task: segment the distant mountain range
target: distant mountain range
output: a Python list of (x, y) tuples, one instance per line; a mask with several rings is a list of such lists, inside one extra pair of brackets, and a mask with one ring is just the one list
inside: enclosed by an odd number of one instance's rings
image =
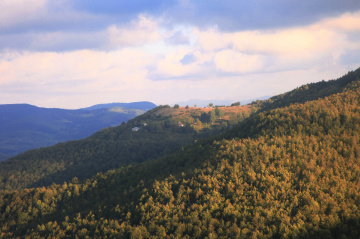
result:
[(122, 103), (115, 103), (99, 104), (89, 107), (85, 108), (81, 108), (84, 110), (88, 110), (105, 109), (110, 109), (115, 107), (119, 107), (127, 109), (138, 109), (142, 110), (147, 111), (157, 106), (154, 103), (145, 101), (143, 101), (141, 102)]
[(0, 105), (0, 160), (3, 160), (28, 150), (53, 145), (60, 142), (71, 140), (75, 140), (87, 137), (101, 129), (112, 126), (116, 126), (133, 118), (157, 106), (150, 102), (134, 102), (132, 103), (121, 103), (101, 104), (82, 109), (74, 110), (51, 108), (42, 108), (27, 104), (12, 104)]

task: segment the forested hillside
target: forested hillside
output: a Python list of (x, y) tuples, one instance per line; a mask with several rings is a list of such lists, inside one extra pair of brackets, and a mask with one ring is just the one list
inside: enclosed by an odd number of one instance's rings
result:
[[(247, 119), (220, 136), (188, 145), (175, 152), (157, 159), (118, 168), (83, 181), (74, 178), (71, 182), (46, 187), (6, 191), (0, 192), (0, 236), (5, 238), (22, 237), (38, 238), (36, 237), (123, 238), (360, 238), (360, 79), (355, 77), (334, 94), (280, 108), (262, 112)], [(164, 117), (165, 111), (160, 114), (153, 111), (150, 117)]]
[(88, 137), (101, 129), (112, 126), (116, 126), (146, 112), (148, 110), (157, 106), (152, 103), (148, 102), (136, 102), (132, 103), (116, 103), (104, 105), (97, 105), (81, 110), (71, 110), (52, 108), (42, 108), (26, 104), (14, 104), (0, 105), (0, 161), (17, 155), (31, 149), (36, 149), (42, 147), (50, 146), (60, 142), (64, 142), (70, 140), (76, 140)]
[(289, 92), (272, 97), (270, 99), (262, 101), (260, 100), (252, 102), (253, 106), (260, 107), (262, 111), (288, 106), (295, 103), (306, 103), (304, 102), (322, 98), (341, 92), (345, 86), (356, 79), (360, 78), (360, 68), (356, 69), (358, 70), (348, 72), (347, 74), (336, 80), (323, 81), (315, 83), (311, 83), (297, 88)]
[[(62, 183), (70, 180), (74, 177), (81, 179), (89, 178), (98, 173), (133, 163), (138, 163), (165, 155), (199, 139), (214, 135), (242, 121), (251, 114), (253, 107), (249, 106), (242, 106), (211, 108), (204, 108), (184, 107), (172, 108), (168, 106), (160, 106), (117, 127), (106, 128), (86, 139), (58, 144), (54, 146), (30, 151), (0, 163), (0, 190), (45, 186), (55, 183)], [(139, 131), (132, 131), (136, 126)]]

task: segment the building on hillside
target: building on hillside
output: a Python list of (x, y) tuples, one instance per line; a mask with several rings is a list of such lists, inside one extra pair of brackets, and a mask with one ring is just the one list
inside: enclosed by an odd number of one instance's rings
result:
[(180, 122), (178, 124), (179, 127), (184, 127), (184, 124)]
[(138, 131), (141, 129), (139, 127), (135, 127), (131, 129), (133, 130), (131, 131), (135, 131), (133, 132)]

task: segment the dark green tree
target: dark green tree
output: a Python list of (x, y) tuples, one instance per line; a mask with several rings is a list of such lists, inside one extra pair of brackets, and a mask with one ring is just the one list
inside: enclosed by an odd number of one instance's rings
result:
[(224, 115), (224, 111), (218, 107), (216, 107), (215, 110), (215, 115), (221, 119)]
[(212, 111), (209, 111), (208, 115), (209, 113), (209, 119), (210, 123), (214, 123), (216, 121), (216, 117), (215, 110), (210, 110)]

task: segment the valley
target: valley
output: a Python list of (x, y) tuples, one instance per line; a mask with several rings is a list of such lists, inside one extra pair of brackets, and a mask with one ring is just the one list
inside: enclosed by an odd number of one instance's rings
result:
[(107, 127), (116, 126), (133, 118), (157, 106), (150, 102), (134, 102), (132, 103), (120, 103), (96, 105), (85, 109), (71, 110), (51, 108), (43, 108), (25, 104), (16, 104), (0, 105), (0, 161), (17, 155), (31, 149), (36, 149), (71, 140), (78, 140), (87, 137), (100, 130)]

